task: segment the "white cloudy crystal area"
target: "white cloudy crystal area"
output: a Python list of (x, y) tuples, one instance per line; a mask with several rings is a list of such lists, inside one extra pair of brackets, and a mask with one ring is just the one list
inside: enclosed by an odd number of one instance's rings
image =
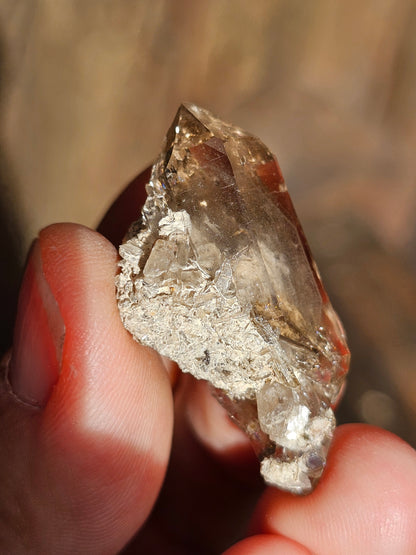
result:
[[(211, 383), (219, 399), (239, 426), (248, 434), (261, 462), (261, 472), (268, 483), (296, 493), (306, 493), (312, 489), (323, 470), (335, 423), (331, 405), (339, 393), (342, 359), (322, 321), (328, 322), (342, 337), (342, 329), (332, 308), (319, 291), (319, 280), (307, 256), (296, 224), (272, 204), (261, 211), (270, 194), (259, 180), (256, 168), (274, 160), (261, 142), (242, 131), (221, 122), (205, 111), (193, 106), (181, 107), (167, 138), (166, 146), (154, 167), (141, 220), (133, 226), (128, 240), (120, 247), (121, 271), (117, 279), (118, 304), (123, 323), (137, 340), (177, 362), (182, 370)], [(249, 213), (246, 208), (258, 202), (257, 212)], [(285, 187), (279, 185), (281, 192), (287, 195)]]
[[(119, 300), (125, 326), (143, 342), (176, 361), (184, 369), (200, 379), (209, 379), (212, 385), (236, 397), (254, 397), (268, 379), (274, 379), (275, 375), (282, 373), (281, 379), (285, 379), (284, 372), (290, 363), (287, 355), (277, 340), (273, 343), (267, 343), (253, 324), (248, 307), (242, 308), (235, 293), (234, 279), (245, 281), (252, 279), (255, 262), (243, 254), (241, 258), (246, 264), (247, 270), (240, 260), (223, 262), (213, 277), (200, 265), (200, 261), (191, 246), (191, 223), (186, 212), (173, 213), (168, 210), (168, 215), (160, 220), (159, 238), (154, 244), (151, 252), (143, 268), (142, 278), (132, 282), (126, 264), (130, 258), (133, 262), (140, 258), (140, 246), (135, 250), (135, 241), (131, 240), (119, 248), (125, 262), (118, 282), (121, 293)], [(204, 250), (212, 253), (214, 258), (220, 258), (215, 245), (206, 244)], [(233, 279), (233, 267), (240, 271), (239, 277)], [(135, 301), (132, 302), (133, 284)], [(293, 377), (288, 375), (288, 380), (293, 382)]]

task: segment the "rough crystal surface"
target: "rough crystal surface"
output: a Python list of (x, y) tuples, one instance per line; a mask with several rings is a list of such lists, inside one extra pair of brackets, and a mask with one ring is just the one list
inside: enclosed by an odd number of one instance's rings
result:
[(325, 292), (275, 158), (259, 139), (244, 131), (221, 121), (202, 108), (187, 104), (181, 106), (167, 135), (163, 151), (154, 165), (147, 189), (148, 196), (140, 218), (132, 227), (125, 243), (120, 246), (121, 271), (117, 279), (118, 303), (124, 325), (138, 341), (175, 360), (182, 370), (211, 383), (216, 396), (239, 426), (248, 434), (261, 462), (261, 472), (266, 482), (295, 493), (306, 493), (312, 489), (323, 470), (335, 423), (333, 409), (348, 369), (349, 355), (343, 330)]

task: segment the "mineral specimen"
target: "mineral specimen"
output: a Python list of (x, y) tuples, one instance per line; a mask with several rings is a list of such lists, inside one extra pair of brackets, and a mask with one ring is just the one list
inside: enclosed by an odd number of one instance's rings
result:
[(147, 191), (148, 196), (139, 219), (131, 228), (125, 243), (120, 246), (121, 271), (117, 279), (118, 303), (123, 323), (136, 339), (177, 362), (182, 370), (211, 383), (215, 394), (234, 420), (248, 435), (261, 462), (261, 473), (267, 483), (295, 493), (309, 493), (322, 473), (335, 424), (333, 409), (348, 369), (349, 353), (341, 324), (328, 299), (288, 193), (276, 159), (259, 139), (212, 116), (207, 110), (185, 103), (179, 109), (166, 138), (164, 149), (154, 165)]

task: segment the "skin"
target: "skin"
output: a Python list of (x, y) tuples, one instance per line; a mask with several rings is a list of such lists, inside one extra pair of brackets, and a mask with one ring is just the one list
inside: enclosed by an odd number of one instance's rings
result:
[(174, 364), (135, 342), (121, 324), (114, 294), (114, 276), (117, 271), (117, 251), (104, 234), (117, 244), (125, 230), (125, 221), (130, 221), (129, 206), (142, 200), (144, 176), (135, 181), (116, 203), (100, 227), (101, 234), (78, 225), (60, 224), (43, 229), (31, 250), (21, 291), (12, 352), (4, 357), (1, 367), (0, 407), (2, 422), (0, 430), (0, 545), (2, 553), (72, 553), (93, 554), (132, 553), (257, 555), (276, 554), (416, 554), (416, 453), (409, 445), (390, 433), (367, 425), (347, 425), (337, 428), (325, 472), (315, 492), (302, 498), (262, 486), (258, 477), (258, 464), (244, 435), (234, 427), (203, 384), (180, 374)]

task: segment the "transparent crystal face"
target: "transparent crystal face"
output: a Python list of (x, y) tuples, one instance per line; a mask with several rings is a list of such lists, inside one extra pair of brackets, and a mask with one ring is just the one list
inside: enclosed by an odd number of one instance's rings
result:
[(323, 470), (335, 423), (332, 407), (338, 396), (348, 368), (349, 354), (341, 324), (326, 295), (275, 158), (259, 139), (212, 116), (209, 112), (194, 105), (182, 105), (167, 135), (164, 148), (153, 168), (141, 217), (120, 249), (121, 272), (117, 279), (118, 304), (124, 325), (139, 342), (154, 348), (177, 362), (182, 370), (211, 383), (215, 394), (234, 420), (249, 436), (261, 462), (261, 472), (268, 483), (296, 493), (306, 493), (312, 489)]

